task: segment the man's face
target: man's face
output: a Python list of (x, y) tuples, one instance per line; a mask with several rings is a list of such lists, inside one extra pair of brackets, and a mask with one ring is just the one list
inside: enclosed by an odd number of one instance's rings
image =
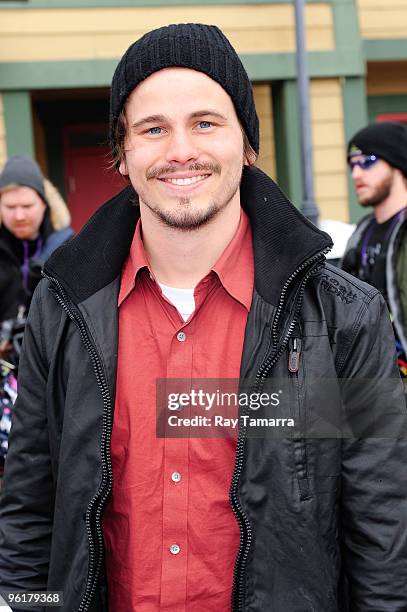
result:
[(24, 240), (29, 240), (34, 239), (38, 236), (40, 227), (45, 213), (46, 205), (36, 191), (29, 187), (21, 186), (12, 189), (1, 194), (0, 199), (0, 211), (1, 221), (7, 229), (19, 239)]
[(141, 212), (145, 206), (165, 225), (184, 230), (193, 230), (207, 223), (228, 205), (240, 206), (239, 188), (244, 161), (243, 146), (243, 134), (231, 99), (219, 84), (201, 72), (183, 68), (168, 68), (155, 73), (138, 85), (129, 96), (126, 105), (127, 135), (125, 141), (125, 161), (120, 164), (120, 172), (128, 176), (140, 199)]
[[(387, 198), (391, 192), (394, 176), (394, 169), (388, 163), (380, 159), (368, 168), (364, 169), (357, 165), (353, 166), (352, 177), (359, 202), (363, 207), (372, 206), (377, 206)], [(367, 156), (361, 155), (352, 155), (351, 162), (362, 160)]]

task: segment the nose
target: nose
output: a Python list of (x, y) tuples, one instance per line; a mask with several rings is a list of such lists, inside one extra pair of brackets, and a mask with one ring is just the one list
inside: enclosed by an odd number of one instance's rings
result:
[(355, 165), (352, 170), (351, 172), (353, 180), (355, 180), (363, 174), (363, 170), (361, 169), (359, 165)]
[(17, 206), (15, 212), (15, 218), (17, 221), (21, 221), (25, 220), (26, 217), (24, 209), (21, 207)]
[(171, 163), (186, 164), (195, 161), (199, 155), (195, 139), (196, 137), (187, 129), (182, 128), (172, 131), (169, 139), (166, 154), (166, 158), (167, 162)]

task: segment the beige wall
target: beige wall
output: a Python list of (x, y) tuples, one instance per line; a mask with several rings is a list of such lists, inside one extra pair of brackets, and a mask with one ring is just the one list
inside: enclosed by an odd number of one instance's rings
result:
[[(337, 78), (331, 79), (315, 79), (311, 81), (311, 105), (312, 133), (314, 152), (314, 171), (315, 187), (317, 202), (323, 219), (333, 219), (349, 222), (346, 153), (341, 79)], [(260, 149), (261, 153), (257, 165), (269, 175), (276, 180), (276, 171), (275, 148), (279, 146), (274, 140), (272, 99), (271, 94), (271, 86), (267, 84), (256, 84), (254, 88), (255, 101), (260, 121), (261, 140)]]
[(369, 39), (382, 39), (403, 38), (407, 37), (407, 0), (357, 0), (359, 14), (360, 26), (362, 38)]
[[(407, 94), (407, 61), (401, 62), (369, 62), (367, 66), (367, 76), (366, 83), (368, 95), (405, 94)], [(407, 45), (407, 40), (405, 44)]]
[[(191, 21), (217, 24), (223, 30), (240, 53), (290, 52), (295, 50), (294, 7), (287, 4), (273, 5), (189, 6), (179, 7), (67, 9), (1, 9), (0, 32), (0, 62), (48, 60), (109, 58), (120, 57), (129, 44), (147, 31), (164, 24)], [(308, 45), (311, 50), (327, 50), (335, 48), (335, 41), (332, 8), (329, 4), (310, 4), (306, 8), (307, 35)]]
[(7, 157), (6, 134), (5, 129), (4, 116), (3, 99), (0, 93), (0, 169), (6, 161)]
[(316, 199), (321, 212), (321, 218), (326, 219), (328, 218), (348, 222), (348, 197), (344, 123), (341, 82), (339, 78), (331, 79), (315, 79), (311, 81), (311, 99), (312, 133), (314, 152), (314, 172)]
[(271, 88), (270, 84), (256, 84), (253, 88), (256, 107), (259, 118), (260, 126), (260, 154), (256, 165), (270, 176), (275, 179), (276, 175), (275, 147), (274, 142), (273, 113), (272, 105)]

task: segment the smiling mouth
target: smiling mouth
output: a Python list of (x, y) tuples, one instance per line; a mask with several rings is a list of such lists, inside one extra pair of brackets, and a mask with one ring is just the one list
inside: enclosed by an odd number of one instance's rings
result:
[(159, 180), (163, 182), (169, 183), (174, 185), (181, 186), (190, 185), (201, 181), (206, 179), (211, 175), (208, 174), (204, 175), (199, 175), (190, 177), (180, 178), (160, 178)]

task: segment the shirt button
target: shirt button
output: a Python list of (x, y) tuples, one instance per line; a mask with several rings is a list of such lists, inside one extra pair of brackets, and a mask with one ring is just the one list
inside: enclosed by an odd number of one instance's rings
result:
[(183, 342), (186, 340), (186, 334), (183, 332), (181, 331), (177, 333), (177, 337), (176, 335), (178, 341)]
[(170, 549), (171, 554), (175, 555), (179, 554), (180, 550), (181, 550), (179, 545), (175, 544), (173, 544), (172, 546), (171, 544), (169, 551)]
[(171, 476), (172, 481), (178, 483), (181, 479), (181, 474), (178, 472), (173, 472)]

